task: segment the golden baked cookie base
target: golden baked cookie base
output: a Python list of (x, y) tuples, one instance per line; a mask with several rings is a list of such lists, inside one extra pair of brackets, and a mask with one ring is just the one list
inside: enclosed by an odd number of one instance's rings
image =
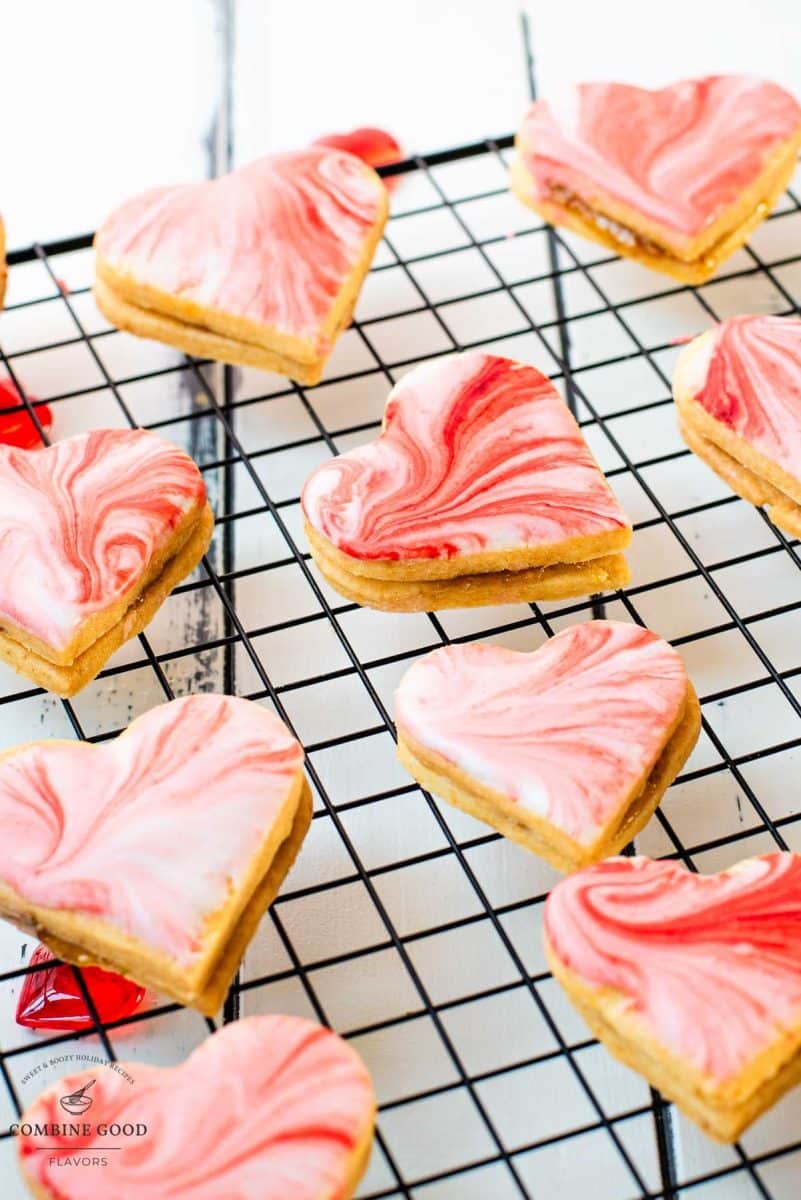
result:
[(119, 974), (211, 1017), (222, 1005), (242, 957), (259, 924), (295, 860), (310, 825), (313, 805), (310, 787), (301, 774), (292, 802), (288, 804), (285, 828), (269, 839), (243, 886), (209, 922), (208, 950), (190, 975), (165, 954), (149, 950), (147, 945), (100, 920), (70, 912), (31, 905), (9, 887), (0, 883), (0, 915), (44, 942), (59, 958), (78, 966), (96, 965)]
[(731, 1143), (756, 1119), (801, 1080), (801, 1025), (792, 1030), (777, 1030), (775, 1042), (734, 1078), (721, 1083), (670, 1052), (648, 1035), (636, 1015), (626, 1009), (624, 996), (610, 988), (594, 989), (561, 962), (545, 938), (546, 957), (552, 973), (592, 1032), (614, 1057), (641, 1075), (667, 1099), (673, 1102), (709, 1136), (720, 1142)]
[(521, 202), (541, 215), (549, 224), (566, 227), (618, 254), (686, 284), (697, 285), (711, 278), (722, 263), (743, 245), (753, 231), (768, 215), (786, 189), (796, 169), (799, 138), (795, 137), (777, 155), (771, 165), (726, 216), (729, 223), (725, 229), (720, 228), (715, 241), (706, 245), (698, 238), (699, 252), (684, 259), (659, 245), (664, 234), (659, 227), (643, 219), (635, 210), (621, 207), (612, 212), (597, 212), (600, 220), (608, 219), (624, 226), (635, 240), (633, 244), (616, 237), (612, 231), (589, 218), (585, 211), (534, 197), (535, 185), (533, 178), (519, 156), (514, 160), (510, 173), (511, 188)]
[(362, 283), (368, 271), (388, 215), (387, 189), (372, 169), (365, 166), (365, 172), (373, 178), (379, 203), (377, 219), (365, 240), (359, 255), (314, 340), (289, 335), (273, 327), (202, 305), (184, 296), (164, 292), (110, 265), (96, 246), (95, 299), (100, 310), (117, 328), (173, 346), (188, 354), (279, 373), (308, 386), (318, 383), (338, 335), (350, 322)]
[[(361, 605), (383, 611), (413, 612), (570, 598), (620, 588), (630, 581), (629, 566), (622, 554), (610, 554), (578, 563), (555, 563), (549, 565), (485, 572), (426, 580), (376, 578), (346, 569), (342, 564), (348, 558), (307, 524), (306, 531), (313, 558), (326, 581), (341, 595)], [(449, 560), (457, 570), (456, 560)], [(401, 575), (404, 564), (398, 564)]]
[(56, 648), (36, 637), (26, 630), (5, 619), (0, 622), (0, 632), (50, 663), (59, 666), (71, 667), (81, 655), (122, 619), (146, 588), (160, 576), (166, 564), (180, 552), (195, 532), (207, 506), (205, 499), (184, 513), (169, 537), (148, 562), (145, 568), (129, 589), (112, 604), (94, 613), (81, 623), (70, 642), (64, 646)]
[(673, 393), (677, 409), (679, 430), (688, 447), (712, 469), (737, 494), (754, 506), (765, 506), (773, 523), (795, 537), (801, 537), (801, 480), (793, 476), (755, 449), (728, 426), (711, 415), (695, 398), (705, 372), (703, 358), (698, 362), (698, 358), (712, 352), (715, 333), (711, 330), (696, 338), (684, 348), (675, 366), (673, 377)]
[(701, 725), (700, 707), (692, 685), (688, 683), (685, 704), (672, 729), (666, 731), (666, 740), (656, 761), (644, 781), (640, 781), (593, 843), (588, 846), (576, 841), (545, 818), (527, 810), (518, 802), (477, 782), (438, 753), (428, 749), (398, 728), (398, 759), (421, 786), (478, 819), (547, 861), (558, 870), (568, 873), (618, 853), (647, 823), (667, 789), (679, 773), (696, 743)]
[(370, 1160), (374, 1135), (375, 1112), (368, 1127), (352, 1153), (342, 1194), (342, 1200), (352, 1200), (360, 1182), (365, 1173)]
[(189, 535), (175, 554), (165, 561), (158, 575), (150, 579), (134, 597), (118, 621), (104, 632), (69, 665), (54, 663), (7, 631), (0, 629), (0, 659), (41, 687), (62, 697), (72, 697), (94, 678), (117, 649), (145, 628), (174, 588), (193, 570), (209, 546), (214, 526), (214, 515), (206, 504), (199, 512)]
[(339, 549), (306, 520), (304, 526), (310, 546), (326, 555), (342, 570), (368, 578), (392, 583), (418, 581), (429, 583), (438, 580), (462, 579), (466, 576), (518, 571), (536, 567), (579, 565), (625, 550), (631, 542), (632, 530), (627, 525), (602, 534), (573, 537), (562, 541), (522, 547), (490, 550), (473, 553), (462, 553), (450, 558), (391, 560), (355, 558)]
[[(102, 314), (118, 329), (174, 347), (190, 355), (278, 373), (309, 387), (319, 382), (327, 359), (327, 355), (310, 362), (294, 360), (256, 344), (237, 341), (199, 326), (194, 326), (150, 309), (139, 307), (110, 289), (102, 280), (96, 278), (94, 286), (95, 301)], [(346, 315), (345, 325), (350, 320), (351, 312)]]
[(694, 429), (687, 422), (679, 420), (679, 430), (688, 447), (700, 458), (743, 499), (756, 506), (764, 506), (773, 523), (793, 536), (801, 538), (801, 506), (767, 480), (763, 479)]

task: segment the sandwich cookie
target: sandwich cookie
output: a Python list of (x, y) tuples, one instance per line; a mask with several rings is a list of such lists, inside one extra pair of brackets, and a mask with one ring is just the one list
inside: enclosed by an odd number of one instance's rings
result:
[(302, 770), (302, 748), (276, 716), (251, 701), (209, 693), (173, 700), (141, 716), (116, 740), (99, 744), (53, 740), (27, 743), (0, 755), (0, 916), (38, 937), (60, 958), (77, 965), (99, 965), (211, 1016), (220, 1008), (247, 945), (295, 858), (311, 821), (311, 795)]
[(153, 189), (122, 204), (102, 225), (95, 238), (96, 264), (95, 297), (100, 310), (116, 328), (171, 345), (186, 353), (276, 372), (305, 384), (317, 384), (339, 333), (347, 326), (387, 217), (387, 193), (378, 175), (350, 152), (323, 146), (312, 146), (304, 150), (267, 156), (216, 180)]
[(210, 544), (214, 521), (201, 474), (192, 458), (169, 442), (144, 430), (97, 430), (31, 451), (0, 444), (0, 659), (45, 689), (68, 698), (94, 678), (117, 648), (145, 628), (175, 586), (195, 568)]
[(573, 88), (558, 100), (538, 100), (530, 106), (517, 137), (517, 154), (511, 169), (511, 186), (519, 199), (550, 223), (573, 230), (613, 251), (688, 284), (707, 280), (771, 211), (795, 171), (801, 138), (801, 108), (792, 96), (774, 83), (736, 74), (685, 80), (655, 91), (616, 83), (584, 83)]
[(368, 607), (393, 611), (421, 611), (579, 596), (622, 586), (630, 578), (622, 551), (632, 538), (630, 523), (593, 458), (575, 420), (549, 379), (533, 367), (479, 351), (445, 357), (412, 370), (390, 392), (379, 438), (323, 464), (308, 479), (301, 494), (306, 531), (312, 554), (323, 576), (342, 595)]
[(548, 961), (555, 976), (593, 1032), (615, 1056), (641, 1074), (715, 1139), (729, 1143), (801, 1078), (801, 856), (784, 851), (753, 858), (712, 876), (694, 875), (677, 862), (617, 857), (589, 868), (559, 883), (546, 901), (544, 929)]
[(619, 852), (645, 825), (692, 750), (700, 729), (700, 707), (679, 655), (658, 635), (633, 625), (599, 619), (567, 628), (530, 654), (491, 644), (454, 644), (436, 650), (417, 661), (404, 676), (394, 697), (399, 759), (422, 786), (493, 827), (565, 872)]
[(673, 377), (673, 390), (678, 412), (680, 430), (687, 445), (739, 495), (754, 505), (764, 505), (774, 523), (794, 536), (801, 537), (801, 319), (771, 316), (738, 316), (724, 322), (690, 342), (680, 355)]

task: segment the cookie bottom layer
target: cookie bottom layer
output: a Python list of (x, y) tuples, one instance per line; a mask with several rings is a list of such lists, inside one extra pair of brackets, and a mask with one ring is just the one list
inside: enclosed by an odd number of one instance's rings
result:
[(193, 325), (171, 316), (139, 306), (110, 288), (105, 281), (95, 278), (94, 295), (98, 308), (115, 327), (141, 337), (167, 344), (193, 356), (213, 359), (236, 365), (247, 366), (284, 375), (304, 385), (315, 385), (321, 378), (327, 355), (313, 362), (301, 362), (259, 345), (231, 338), (200, 326)]
[(686, 284), (700, 284), (712, 277), (722, 262), (743, 245), (749, 236), (765, 219), (789, 184), (797, 164), (795, 148), (787, 157), (787, 161), (766, 181), (765, 192), (746, 215), (695, 260), (685, 261), (659, 246), (650, 238), (640, 235), (636, 229), (623, 226), (581, 202), (580, 206), (553, 202), (535, 197), (535, 182), (519, 156), (513, 163), (511, 170), (511, 188), (520, 201), (543, 217), (549, 224), (568, 228), (620, 255)]
[(467, 773), (453, 766), (443, 756), (420, 745), (399, 729), (398, 734), (398, 756), (402, 764), (422, 786), (541, 857), (559, 870), (568, 873), (618, 853), (648, 822), (665, 792), (680, 771), (696, 743), (701, 725), (700, 706), (692, 685), (688, 683), (685, 704), (677, 723), (643, 785), (592, 845), (583, 845), (567, 835), (545, 818), (526, 811), (516, 801), (476, 784)]
[(28, 930), (48, 946), (59, 958), (78, 966), (96, 965), (119, 974), (208, 1016), (215, 1015), (223, 1003), (242, 957), (262, 918), (294, 862), (311, 823), (313, 805), (309, 786), (304, 777), (289, 832), (276, 849), (261, 878), (247, 900), (205, 979), (196, 986), (182, 985), (174, 972), (169, 976), (145, 953), (134, 954), (130, 949), (122, 947), (118, 957), (97, 938), (97, 946), (89, 946), (89, 936), (80, 943), (69, 939), (70, 914), (28, 906), (22, 898), (0, 887), (0, 913), (19, 927)]
[(0, 660), (48, 691), (65, 698), (75, 695), (96, 676), (114, 652), (124, 643), (145, 629), (174, 588), (195, 568), (210, 544), (214, 526), (214, 515), (207, 504), (200, 512), (192, 532), (176, 554), (166, 561), (159, 575), (140, 592), (121, 619), (67, 666), (54, 664), (4, 631), (0, 631)]
[[(552, 973), (592, 1032), (614, 1057), (641, 1075), (667, 1099), (673, 1102), (709, 1136), (722, 1143), (732, 1143), (753, 1122), (801, 1080), (801, 1029), (761, 1055), (738, 1076), (721, 1084), (665, 1050), (639, 1029), (636, 1016), (625, 1008), (625, 996), (610, 989), (593, 989), (561, 962), (545, 938), (546, 957)], [(777, 1026), (777, 1040), (782, 1037)]]
[(324, 578), (339, 594), (363, 606), (383, 611), (414, 612), (571, 598), (617, 589), (628, 583), (630, 578), (628, 564), (622, 554), (610, 554), (580, 563), (568, 563), (426, 580), (388, 580), (365, 576), (342, 568), (342, 554), (328, 549), (326, 541), (307, 528), (312, 555)]
[(343, 1200), (352, 1200), (360, 1182), (366, 1171), (370, 1160), (374, 1136), (375, 1116), (351, 1155), (345, 1182), (341, 1194)]
[(679, 430), (687, 446), (713, 470), (739, 496), (755, 506), (764, 506), (774, 524), (793, 536), (801, 538), (801, 506), (772, 483), (738, 461), (723, 449), (693, 427), (683, 415), (679, 420)]

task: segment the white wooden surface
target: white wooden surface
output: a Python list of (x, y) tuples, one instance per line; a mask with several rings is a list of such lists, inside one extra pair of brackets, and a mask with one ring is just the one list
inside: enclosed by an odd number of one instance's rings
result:
[[(269, 149), (297, 145), (323, 132), (366, 124), (387, 125), (410, 150), (429, 150), (514, 129), (527, 98), (517, 17), (524, 6), (532, 19), (541, 90), (584, 78), (613, 78), (650, 85), (714, 70), (750, 71), (799, 89), (798, 17), (796, 0), (673, 0), (660, 15), (639, 0), (575, 0), (570, 5), (530, 0), (336, 0), (235, 0), (235, 155), (242, 162)], [(4, 12), (0, 99), (5, 116), (1, 205), (12, 246), (92, 229), (112, 204), (138, 188), (175, 179), (205, 176), (209, 160), (205, 138), (215, 112), (221, 80), (221, 0), (139, 0), (136, 5), (93, 0), (67, 6), (59, 0), (26, 0)]]
[[(69, 5), (33, 0), (5, 21), (6, 156), (0, 198), (12, 245), (88, 230), (114, 201), (143, 185), (209, 173), (222, 78), (220, 7), (211, 0)], [(450, 0), (282, 4), (242, 0), (236, 7), (233, 129), (236, 160), (361, 122), (386, 124), (412, 149), (426, 149), (510, 130), (526, 100), (514, 4)], [(595, 1120), (561, 1060), (498, 1075), (499, 1068), (549, 1052), (554, 1041), (454, 860), (448, 856), (378, 875), (375, 884), (470, 1075), (481, 1075), (476, 1091), (509, 1150)], [(795, 4), (673, 3), (668, 22), (651, 29), (642, 4), (531, 5), (542, 90), (571, 78), (613, 76), (647, 83), (711, 69), (747, 69), (776, 77), (801, 92)], [(455, 1082), (454, 1067), (405, 972), (385, 933), (363, 884), (347, 882), (319, 895), (285, 900), (279, 914), (330, 1022), (345, 1033), (397, 1016), (398, 1024), (354, 1038), (375, 1076), (382, 1103)], [(92, 391), (57, 405), (56, 437), (123, 419), (84, 345), (25, 355), (27, 348), (73, 336), (63, 303), (56, 300), (0, 316), (0, 338), (27, 387), (40, 398), (83, 387)], [(473, 1102), (462, 1087), (386, 1111), (380, 1126), (402, 1171), (412, 1181), (494, 1153)], [(237, 396), (265, 398), (237, 413), (237, 431), (275, 501), (297, 497), (306, 473), (329, 454), (323, 442), (276, 454), (270, 448), (314, 433), (308, 413), (280, 378), (244, 370), (237, 376)], [(443, 308), (452, 340), (425, 314), (368, 327), (388, 363), (479, 339), (548, 371), (556, 365), (502, 295)], [(449, 215), (399, 216), (432, 196), (424, 181), (410, 180), (397, 192), (389, 240), (404, 255), (449, 245), (452, 255), (419, 263), (411, 273), (435, 302), (488, 287), (488, 268)], [(582, 385), (605, 416), (663, 396), (663, 388), (641, 359), (610, 369), (591, 365), (627, 349), (627, 337), (610, 319), (580, 318), (595, 303), (579, 277), (569, 277), (567, 294)], [(638, 1194), (603, 1130), (516, 1157), (533, 1198), (621, 1200)], [(502, 923), (532, 974), (543, 970), (538, 934), (541, 895), (555, 878), (548, 867), (507, 842), (469, 847), (467, 859), (494, 906), (509, 906)], [(343, 812), (343, 823), (369, 871), (446, 845), (420, 793)], [(341, 450), (360, 439), (336, 431), (380, 416), (388, 385), (356, 331), (348, 331), (337, 347), (323, 384), (309, 398)], [(757, 824), (727, 772), (671, 789), (664, 811), (689, 847)], [(798, 717), (772, 684), (704, 709), (729, 752), (741, 753), (800, 736)], [(359, 681), (352, 676), (285, 694), (290, 716), (307, 745), (377, 724), (376, 712)], [(530, 215), (502, 196), (459, 208), (475, 238), (517, 234), (492, 245), (490, 256), (510, 285), (544, 269), (543, 242)], [(316, 751), (313, 760), (334, 805), (408, 782), (383, 732), (347, 746)], [(372, 668), (369, 675), (387, 705), (402, 669), (433, 637), (424, 616), (391, 617), (362, 610), (343, 615), (340, 626), (363, 662), (403, 652), (407, 662)], [(347, 665), (325, 621), (256, 636), (253, 643), (277, 685)], [(182, 371), (122, 388), (139, 422), (176, 415), (166, 433), (208, 462), (220, 451), (211, 419), (192, 432), (179, 420), (197, 389)], [(74, 703), (88, 735), (116, 728), (163, 699), (152, 671), (145, 667), (92, 685)], [(296, 566), (248, 577), (237, 588), (237, 609), (249, 630), (320, 609)], [(736, 502), (680, 522), (697, 552), (709, 562), (771, 545), (771, 534), (749, 506)], [(719, 604), (699, 580), (642, 593), (636, 604), (649, 625), (670, 638), (722, 622)], [(764, 676), (752, 652), (737, 632), (687, 644), (683, 652), (701, 696)], [(114, 1035), (119, 1056), (162, 1063), (178, 1062), (206, 1033), (200, 1016), (182, 1011)], [(741, 616), (798, 599), (799, 577), (781, 554), (761, 558), (758, 594), (751, 566), (727, 571), (724, 582)], [(679, 290), (657, 304), (634, 305), (626, 314), (648, 347), (703, 329), (708, 322), (699, 305)], [(349, 879), (354, 869), (328, 818), (318, 819), (286, 889)], [(177, 649), (198, 631), (222, 628), (219, 604), (184, 596), (169, 602), (147, 633), (157, 653)], [(576, 1056), (611, 1117), (649, 1103), (644, 1083), (592, 1046)], [(686, 457), (644, 472), (671, 510), (726, 494), (705, 467)], [(504, 1166), (493, 1165), (412, 1190), (416, 1200), (502, 1200), (520, 1195)], [(37, 696), (0, 709), (0, 748), (39, 734), (71, 736), (59, 701)], [(797, 749), (750, 763), (743, 772), (774, 818), (799, 809), (793, 786)], [(614, 419), (615, 434), (633, 457), (680, 448), (672, 413), (667, 407)], [(659, 526), (637, 534), (631, 555), (635, 586), (685, 569), (688, 559)], [(115, 333), (96, 343), (110, 370), (119, 378), (176, 364), (173, 351)], [(769, 284), (724, 277), (704, 289), (717, 312), (779, 311), (785, 302)], [(0, 1045), (31, 1044), (10, 1066), (25, 1101), (43, 1082), (22, 1083), (33, 1063), (51, 1056), (13, 1022), (17, 986), (0, 985)], [(391, 267), (370, 277), (358, 306), (363, 320), (402, 311), (415, 303), (408, 276)], [(753, 632), (782, 670), (801, 666), (798, 611), (754, 623)], [(436, 170), (436, 179), (452, 198), (503, 185), (501, 164), (489, 157)], [(681, 1180), (737, 1161), (678, 1118), (678, 1165)], [(286, 548), (266, 516), (237, 525), (236, 566), (245, 567), (285, 556)], [(758, 1154), (798, 1137), (800, 1091), (746, 1135), (743, 1145)], [(296, 975), (244, 993), (244, 1011), (311, 1011)], [(622, 1120), (616, 1127), (651, 1189), (659, 1186), (651, 1116)], [(292, 965), (269, 918), (246, 958), (245, 979), (280, 973)], [(770, 263), (801, 251), (801, 217), (790, 215), (759, 230), (753, 242)], [(220, 685), (221, 655), (212, 653), (165, 667), (176, 692)], [(648, 294), (659, 282), (635, 266), (617, 264), (595, 272), (616, 300)], [(442, 614), (449, 635), (477, 634), (526, 614), (524, 608)], [(774, 1200), (798, 1200), (798, 1158), (780, 1157), (760, 1169)], [(9, 304), (53, 293), (44, 270), (36, 265), (12, 270)], [(751, 1179), (740, 1173), (681, 1196), (743, 1200), (760, 1195)], [(568, 1042), (582, 1042), (587, 1034), (551, 982), (540, 993)], [(698, 867), (711, 870), (771, 845), (760, 833), (734, 847), (698, 854)], [(635, 522), (654, 512), (635, 480), (622, 474), (614, 485)], [(0, 922), (0, 965), (23, 961), (31, 942)], [(547, 288), (524, 284), (516, 292), (538, 322), (553, 319)], [(91, 259), (81, 252), (59, 261), (59, 272), (74, 289), (89, 282)], [(22, 1197), (7, 1142), (0, 1143), (0, 1196)], [(461, 844), (485, 834), (484, 827), (443, 806), (445, 821)], [(393, 1175), (378, 1151), (360, 1195), (393, 1187)], [(638, 842), (643, 853), (669, 853), (666, 837), (653, 821)], [(493, 637), (531, 649), (544, 635), (532, 626)], [(237, 660), (237, 689), (246, 694), (260, 685), (243, 653)], [(589, 430), (592, 447), (607, 470), (621, 465), (597, 430)], [(75, 304), (91, 333), (106, 328), (87, 295)], [(241, 471), (235, 500), (241, 509), (260, 499)], [(703, 736), (689, 766), (713, 764), (719, 756)], [(801, 297), (801, 271), (786, 266), (775, 275)], [(316, 965), (351, 948), (365, 952), (347, 965)], [(19, 690), (17, 677), (0, 667), (0, 695)], [(459, 996), (501, 986), (499, 995), (461, 1005)], [(293, 533), (301, 538), (297, 503), (282, 511)], [(129, 645), (113, 662), (139, 662), (141, 650)], [(435, 924), (469, 921), (449, 933), (426, 935)], [(330, 382), (351, 370), (367, 372), (357, 383)], [(785, 836), (801, 850), (801, 825), (789, 825)], [(677, 351), (669, 347), (654, 356), (668, 370)], [(0, 1123), (13, 1119), (0, 1087)], [(376, 263), (392, 264), (392, 252), (382, 246)], [(598, 255), (575, 240), (585, 261)]]

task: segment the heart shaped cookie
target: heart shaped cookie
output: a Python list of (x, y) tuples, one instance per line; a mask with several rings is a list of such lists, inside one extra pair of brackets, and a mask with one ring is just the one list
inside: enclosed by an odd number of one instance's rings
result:
[(194, 568), (208, 547), (214, 523), (202, 477), (192, 458), (168, 442), (144, 430), (95, 430), (31, 452), (0, 444), (0, 658), (42, 686), (64, 696), (72, 695), (97, 674), (112, 653), (146, 626), (175, 585)]
[(617, 852), (644, 826), (696, 743), (701, 711), (679, 655), (656, 634), (633, 625), (600, 620), (569, 627), (529, 654), (492, 644), (455, 644), (437, 649), (416, 662), (404, 676), (394, 698), (399, 758), (419, 783), (543, 857), (561, 870), (571, 870)]
[(656, 91), (615, 83), (587, 83), (576, 86), (558, 102), (538, 100), (529, 108), (517, 138), (517, 155), (511, 174), (512, 187), (520, 199), (553, 224), (567, 226), (623, 255), (691, 284), (708, 278), (767, 215), (793, 175), (801, 136), (801, 109), (793, 97), (774, 83), (732, 74), (682, 81)]
[(387, 402), (382, 433), (376, 441), (343, 454), (317, 469), (304, 485), (302, 504), (311, 551), (324, 576), (343, 595), (374, 608), (410, 611), (581, 595), (626, 583), (629, 572), (619, 551), (629, 543), (632, 528), (591, 454), (574, 419), (549, 379), (533, 367), (479, 351), (446, 357), (414, 369), (394, 387)]
[(801, 318), (747, 315), (730, 318), (691, 342), (682, 352), (674, 371), (673, 388), (682, 436), (693, 451), (700, 457), (742, 497), (755, 505), (765, 505), (773, 521), (795, 536), (801, 536)]
[[(26, 1183), (41, 1200), (167, 1200), (346, 1200), (350, 1199), (368, 1162), (376, 1103), (369, 1074), (357, 1054), (336, 1034), (307, 1020), (289, 1016), (253, 1016), (222, 1027), (178, 1067), (162, 1069), (136, 1062), (122, 1064), (115, 1070), (101, 1066), (66, 1078), (41, 1093), (15, 1126), (19, 1164)], [(66, 1116), (59, 1100), (82, 1090), (92, 1104), (78, 1120)], [(100, 1160), (87, 1166), (84, 1159)]]
[(801, 855), (778, 852), (747, 860), (714, 876), (694, 875), (676, 862), (623, 857), (602, 862), (559, 883), (549, 896), (545, 910), (546, 949), (551, 969), (595, 1034), (620, 1059), (638, 1071), (717, 1140), (730, 1141), (801, 1078)]
[(387, 192), (375, 171), (346, 151), (314, 145), (302, 151), (266, 156), (217, 180), (153, 189), (126, 202), (105, 221), (95, 237), (96, 263), (95, 297), (102, 312), (119, 328), (172, 345), (189, 353), (278, 372), (306, 384), (318, 382), (337, 335), (348, 323), (387, 216)]
[(100, 965), (212, 1015), (221, 1004), (248, 941), (294, 859), (310, 822), (311, 799), (302, 771), (302, 748), (279, 719), (255, 703), (228, 696), (202, 694), (176, 700), (149, 711), (115, 741), (94, 745), (85, 742), (43, 741), (20, 746), (0, 755), (0, 915), (38, 936), (60, 957), (74, 963)]

